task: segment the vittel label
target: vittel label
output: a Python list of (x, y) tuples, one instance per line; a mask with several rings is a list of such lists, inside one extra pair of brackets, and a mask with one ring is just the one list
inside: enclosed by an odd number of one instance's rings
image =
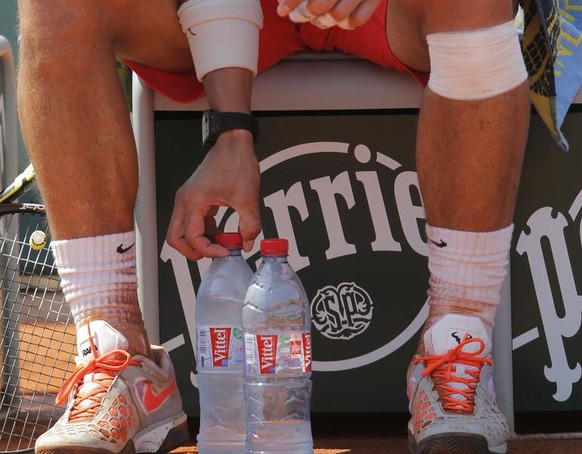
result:
[(228, 366), (229, 351), (231, 328), (209, 328), (210, 333), (213, 367)]
[(302, 338), (303, 341), (302, 345), (304, 358), (304, 372), (310, 372), (311, 370), (312, 359), (311, 338), (311, 333), (303, 333)]
[(301, 372), (310, 372), (312, 360), (311, 355), (311, 340), (310, 333), (306, 332), (285, 331), (277, 333), (253, 334), (249, 333), (245, 334), (245, 345), (247, 365), (247, 372), (250, 374), (258, 374), (262, 375), (275, 374), (281, 370)]
[(275, 373), (276, 369), (277, 346), (278, 342), (278, 336), (274, 335), (256, 335), (257, 345), (257, 350), (260, 373), (263, 374), (270, 374)]
[(243, 361), (243, 348), (242, 331), (237, 327), (223, 326), (225, 327), (200, 326), (197, 331), (197, 363), (199, 368), (209, 368), (242, 367)]

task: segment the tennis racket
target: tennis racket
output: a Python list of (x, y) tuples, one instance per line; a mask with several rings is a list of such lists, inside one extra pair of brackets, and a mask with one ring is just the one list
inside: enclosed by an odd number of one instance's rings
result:
[(75, 370), (76, 339), (73, 321), (59, 288), (59, 279), (49, 250), (50, 236), (46, 222), (45, 209), (42, 204), (22, 202), (20, 198), (28, 189), (35, 186), (34, 168), (30, 164), (0, 195), (0, 453), (34, 452), (35, 440), (56, 421), (64, 410), (55, 406), (55, 396), (64, 381)]

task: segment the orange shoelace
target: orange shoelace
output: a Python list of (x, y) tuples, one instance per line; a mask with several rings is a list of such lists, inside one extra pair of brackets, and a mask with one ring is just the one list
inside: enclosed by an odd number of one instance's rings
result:
[[(475, 394), (483, 364), (492, 365), (492, 360), (479, 355), (485, 350), (485, 344), (481, 338), (470, 338), (465, 336), (458, 346), (449, 350), (445, 355), (431, 355), (415, 358), (414, 363), (424, 362), (426, 367), (422, 373), (423, 377), (430, 375), (441, 400), (443, 409), (453, 411), (472, 413), (474, 409)], [(470, 343), (479, 343), (479, 349), (473, 352), (467, 352), (462, 349)], [(456, 375), (459, 365), (469, 366), (463, 370), (465, 376)]]
[(89, 340), (94, 359), (83, 365), (79, 366), (75, 372), (67, 379), (59, 391), (55, 399), (57, 405), (62, 405), (77, 384), (83, 383), (86, 374), (94, 374), (90, 384), (80, 385), (76, 391), (75, 398), (68, 421), (79, 421), (92, 419), (101, 405), (103, 394), (107, 392), (117, 374), (130, 365), (141, 366), (139, 362), (133, 360), (127, 351), (116, 349), (98, 357), (88, 322)]

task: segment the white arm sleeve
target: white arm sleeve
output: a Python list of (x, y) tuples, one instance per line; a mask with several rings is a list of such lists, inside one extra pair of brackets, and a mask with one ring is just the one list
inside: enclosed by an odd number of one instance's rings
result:
[(263, 23), (263, 16), (259, 0), (190, 0), (181, 5), (178, 11), (178, 15), (182, 29), (187, 36), (192, 54), (198, 80), (202, 81), (203, 77), (208, 73), (221, 68), (236, 67), (248, 69), (257, 75), (259, 31)]

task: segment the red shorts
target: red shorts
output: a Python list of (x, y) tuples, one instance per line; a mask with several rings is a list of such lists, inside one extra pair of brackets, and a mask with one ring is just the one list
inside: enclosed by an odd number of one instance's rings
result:
[[(276, 11), (277, 5), (276, 0), (261, 0), (264, 18), (264, 25), (260, 32), (258, 69), (259, 73), (273, 66), (289, 55), (304, 50), (327, 51), (340, 51), (378, 64), (386, 68), (391, 68), (410, 74), (422, 84), (426, 84), (429, 74), (412, 70), (399, 61), (391, 51), (386, 38), (386, 12), (388, 0), (383, 0), (373, 15), (366, 24), (354, 30), (345, 30), (335, 27), (323, 30), (309, 23), (303, 24), (295, 24), (288, 19), (279, 17)], [(152, 89), (175, 101), (184, 103), (196, 101), (204, 96), (204, 88), (193, 73), (175, 73), (160, 70), (131, 61), (126, 61), (129, 67)]]

